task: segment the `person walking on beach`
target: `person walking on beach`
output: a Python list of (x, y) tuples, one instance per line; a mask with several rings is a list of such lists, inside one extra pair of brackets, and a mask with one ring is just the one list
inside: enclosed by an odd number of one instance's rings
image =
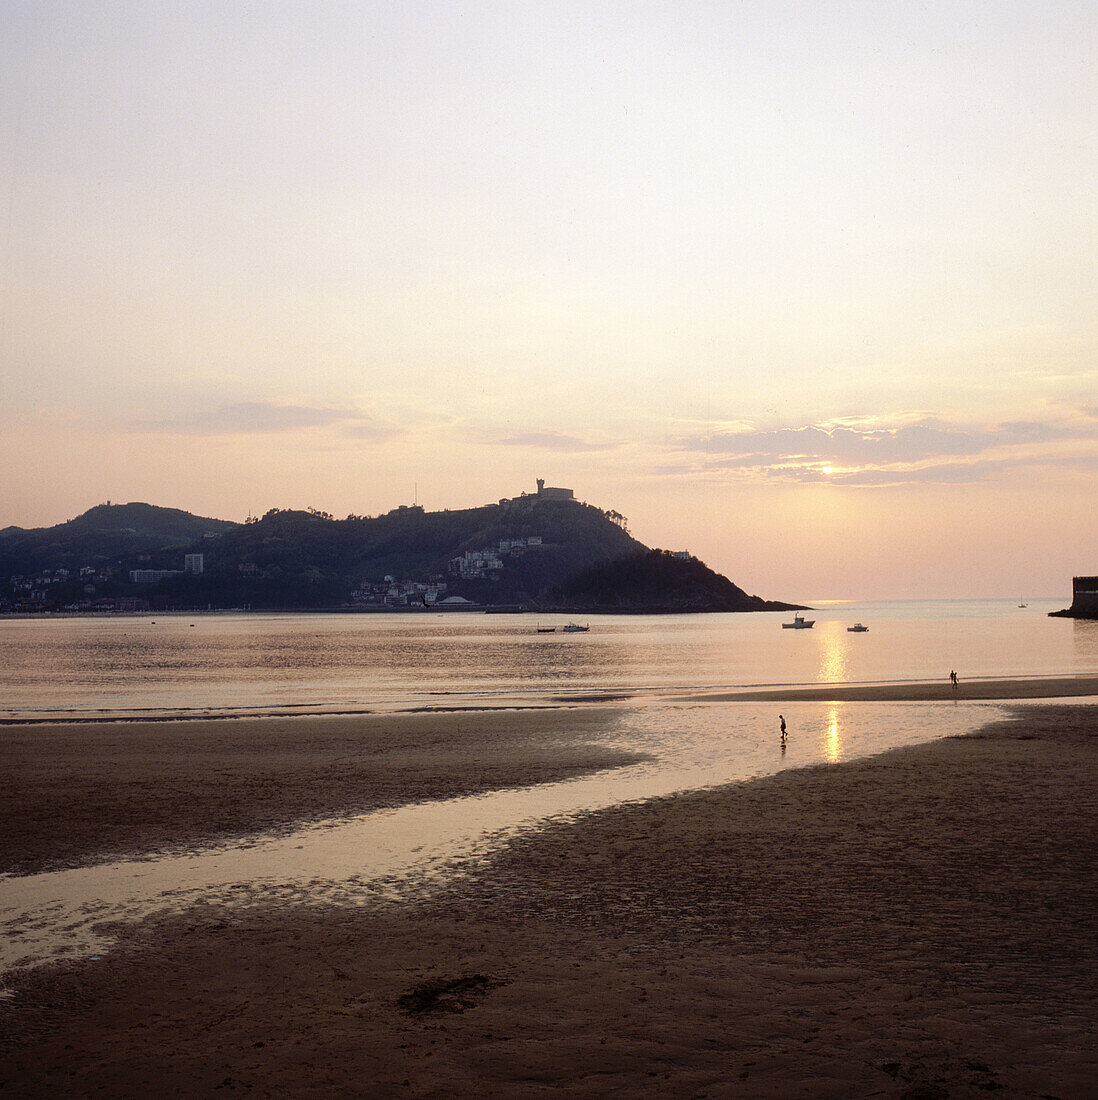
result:
[(950, 674), (950, 678), (951, 682), (953, 688), (956, 689), (958, 685), (958, 679), (955, 670), (951, 670)]
[(784, 743), (786, 739), (786, 722), (783, 715), (779, 714), (780, 726), (780, 731), (781, 741)]

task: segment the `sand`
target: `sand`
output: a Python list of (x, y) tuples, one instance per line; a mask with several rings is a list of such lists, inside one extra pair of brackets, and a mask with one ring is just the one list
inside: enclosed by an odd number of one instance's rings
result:
[(804, 701), (920, 701), (1029, 700), (1078, 697), (1098, 697), (1098, 677), (1092, 676), (1037, 678), (1005, 678), (986, 680), (968, 680), (961, 678), (955, 688), (946, 677), (938, 682), (919, 681), (864, 684), (837, 684), (792, 688), (763, 688), (731, 692), (697, 693), (693, 697), (716, 701), (726, 700), (753, 701), (782, 701), (793, 699)]
[[(866, 761), (787, 772), (768, 779), (607, 810), (523, 837), (436, 896), (402, 907), (199, 908), (132, 928), (110, 956), (18, 976), (0, 1007), (0, 1092), (17, 1096), (249, 1093), (259, 1096), (622, 1096), (893, 1097), (1087, 1097), (1096, 1094), (1098, 873), (1098, 706), (1017, 707), (1017, 717), (969, 736), (891, 752)], [(557, 767), (588, 745), (581, 732), (550, 745)], [(514, 729), (540, 720), (528, 713), (508, 719)]]
[(408, 803), (562, 779), (633, 761), (639, 757), (604, 747), (598, 740), (612, 729), (618, 712), (611, 708), (311, 717), (14, 725), (0, 728), (0, 873), (32, 873), (264, 832), (285, 831), (300, 824)]

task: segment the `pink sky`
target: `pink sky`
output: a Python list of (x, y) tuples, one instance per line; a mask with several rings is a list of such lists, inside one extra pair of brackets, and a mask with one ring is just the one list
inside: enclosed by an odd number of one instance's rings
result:
[(0, 525), (53, 525), (105, 500), (143, 500), (234, 520), (276, 506), (375, 514), (418, 497), (427, 508), (475, 506), (531, 487), (538, 475), (629, 517), (633, 533), (650, 545), (689, 549), (754, 593), (782, 599), (1068, 595), (1072, 573), (1098, 572), (1095, 208), (1098, 15), (1088, 5), (799, 3), (193, 4), (0, 2), (0, 242)]

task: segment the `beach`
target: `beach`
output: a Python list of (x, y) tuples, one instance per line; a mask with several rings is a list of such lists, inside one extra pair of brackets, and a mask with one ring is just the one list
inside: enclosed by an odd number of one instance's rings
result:
[(707, 692), (697, 696), (715, 701), (781, 701), (793, 699), (801, 701), (903, 701), (1028, 700), (1098, 696), (1098, 676), (1071, 676), (1028, 678), (960, 679), (955, 687), (946, 679), (936, 682), (914, 681), (910, 682), (827, 684), (793, 688), (764, 688), (739, 690), (732, 692)]
[[(606, 810), (517, 836), (495, 855), (420, 898), (394, 905), (202, 904), (126, 927), (110, 954), (11, 975), (0, 1008), (1, 1090), (19, 1096), (249, 1093), (259, 1096), (651, 1095), (795, 1097), (1089, 1097), (1097, 1078), (1098, 706), (1045, 701), (1012, 708), (1010, 717), (967, 736)], [(594, 704), (568, 709), (195, 724), (110, 727), (111, 753), (96, 763), (78, 727), (19, 727), (21, 749), (5, 758), (5, 799), (39, 748), (33, 787), (2, 827), (13, 870), (75, 864), (139, 849), (176, 845), (414, 799), (579, 774), (624, 763), (623, 754), (601, 742), (615, 707)], [(1092, 685), (997, 681), (998, 699), (1090, 695)], [(94, 797), (114, 776), (132, 812), (107, 814)], [(365, 752), (360, 731), (367, 720), (375, 725)]]
[(617, 713), (610, 707), (305, 717), (26, 724), (0, 729), (0, 790), (6, 810), (0, 854), (0, 872), (35, 872), (263, 832), (281, 832), (311, 821), (504, 787), (542, 783), (630, 762), (636, 756), (599, 745), (598, 737)]

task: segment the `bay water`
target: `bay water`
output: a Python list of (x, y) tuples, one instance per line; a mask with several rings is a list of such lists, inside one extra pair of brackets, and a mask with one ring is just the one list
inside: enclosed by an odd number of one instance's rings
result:
[[(963, 678), (1052, 676), (1098, 672), (1098, 623), (1047, 617), (1063, 601), (976, 601), (922, 601), (830, 605), (806, 614), (817, 622), (812, 630), (782, 630), (789, 614), (610, 615), (585, 618), (588, 633), (562, 634), (565, 617), (434, 612), (378, 614), (219, 614), (0, 619), (0, 719), (350, 712), (489, 701), (495, 696), (539, 698), (577, 693), (720, 689), (766, 685), (945, 680), (952, 668)], [(858, 620), (870, 630), (851, 634), (846, 628)]]

